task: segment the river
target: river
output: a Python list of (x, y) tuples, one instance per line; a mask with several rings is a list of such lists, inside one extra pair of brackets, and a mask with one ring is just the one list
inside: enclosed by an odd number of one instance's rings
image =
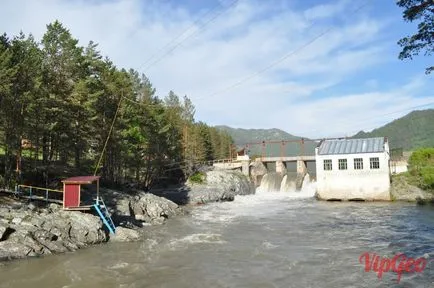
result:
[[(196, 207), (191, 214), (168, 221), (165, 225), (148, 227), (147, 240), (135, 243), (112, 243), (81, 250), (77, 252), (34, 259), (23, 260), (0, 264), (0, 287), (200, 287), (434, 287), (434, 208), (403, 203), (320, 202), (313, 199), (313, 186), (306, 185), (301, 192), (259, 192), (255, 195), (239, 196), (232, 202), (210, 204)], [(403, 274), (398, 286), (396, 272), (386, 272), (380, 280), (375, 272), (365, 272), (363, 264), (359, 263), (359, 257), (366, 251), (391, 258), (398, 252), (404, 253), (409, 257), (428, 257), (428, 264), (422, 273)]]

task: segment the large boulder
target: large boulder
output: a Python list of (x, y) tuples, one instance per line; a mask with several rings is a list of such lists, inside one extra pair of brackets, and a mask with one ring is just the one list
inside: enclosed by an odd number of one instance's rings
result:
[(188, 196), (189, 202), (193, 204), (201, 204), (211, 202), (228, 201), (232, 201), (236, 195), (246, 195), (255, 193), (255, 189), (253, 183), (251, 183), (247, 176), (238, 171), (224, 170), (207, 171), (206, 173), (205, 182), (200, 184), (188, 182), (187, 185), (189, 189)]
[(177, 204), (163, 197), (158, 196), (151, 193), (147, 193), (139, 190), (132, 190), (123, 192), (107, 189), (102, 189), (102, 193), (114, 221), (118, 226), (122, 226), (128, 228), (134, 228), (141, 227), (145, 224), (162, 224), (167, 219), (175, 215), (183, 213), (183, 211)]
[(136, 241), (140, 239), (140, 234), (139, 232), (135, 230), (122, 227), (118, 227), (117, 226), (115, 235), (110, 237), (110, 241), (119, 242), (125, 242)]
[(163, 223), (166, 219), (171, 217), (177, 214), (178, 206), (177, 204), (165, 198), (161, 197), (148, 193), (140, 193), (136, 196), (130, 200), (130, 208), (134, 215), (135, 219), (148, 223), (153, 224), (159, 224)]
[(0, 261), (5, 260), (7, 260), (17, 258), (21, 258), (25, 257), (30, 256), (33, 254), (33, 249), (30, 247), (24, 244), (10, 241), (6, 241), (4, 242), (0, 242)]
[(56, 212), (50, 212), (50, 209), (37, 209), (33, 207), (26, 209), (25, 207), (21, 209), (2, 209), (0, 212), (0, 259), (4, 260), (23, 257), (72, 251), (93, 244), (104, 242), (107, 240), (106, 232), (104, 231), (101, 220), (97, 217), (93, 215), (79, 212), (56, 210)]

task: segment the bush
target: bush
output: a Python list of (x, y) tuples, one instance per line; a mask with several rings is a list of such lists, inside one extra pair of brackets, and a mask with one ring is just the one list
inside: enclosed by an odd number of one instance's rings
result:
[(413, 152), (409, 160), (410, 167), (409, 176), (413, 178), (414, 182), (417, 182), (419, 187), (423, 189), (434, 189), (434, 148), (423, 148), (417, 150)]
[(417, 150), (413, 152), (411, 156), (410, 155), (409, 163), (413, 169), (419, 170), (423, 167), (429, 166), (433, 166), (434, 168), (434, 148), (423, 148)]
[(189, 177), (189, 181), (193, 183), (200, 184), (201, 184), (205, 183), (206, 179), (206, 174), (202, 172), (197, 172), (195, 173)]
[(428, 187), (426, 188), (434, 189), (434, 166), (429, 166), (431, 167), (424, 167), (421, 169), (421, 173), (420, 173), (423, 179), (424, 184)]

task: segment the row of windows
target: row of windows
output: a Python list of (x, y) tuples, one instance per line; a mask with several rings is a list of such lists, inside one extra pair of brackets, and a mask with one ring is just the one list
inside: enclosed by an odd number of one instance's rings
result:
[[(377, 157), (372, 157), (374, 158), (370, 158), (370, 169), (379, 169), (380, 167), (379, 162), (379, 158)], [(363, 158), (354, 158), (354, 169), (357, 170), (363, 170)], [(338, 169), (341, 170), (347, 170), (348, 168), (347, 159), (338, 159)], [(325, 159), (323, 163), (324, 167), (324, 171), (325, 170), (329, 171), (333, 169), (332, 160), (330, 159)]]

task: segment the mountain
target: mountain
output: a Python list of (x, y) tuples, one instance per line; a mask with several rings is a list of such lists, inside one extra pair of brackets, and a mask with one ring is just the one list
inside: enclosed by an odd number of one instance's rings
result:
[(410, 150), (422, 147), (434, 147), (434, 109), (428, 109), (426, 110), (414, 111), (401, 118), (395, 120), (385, 125), (370, 132), (361, 131), (352, 137), (354, 138), (377, 137), (387, 136), (390, 143), (390, 148), (402, 148), (405, 150)]
[[(279, 129), (274, 128), (272, 129), (250, 129), (234, 128), (222, 125), (216, 126), (216, 128), (227, 132), (231, 136), (238, 148), (242, 148), (248, 143), (258, 143), (264, 141), (277, 140), (275, 141), (286, 140), (301, 140), (302, 137), (296, 136)], [(307, 155), (314, 155), (315, 142), (306, 142), (302, 150), (299, 143), (286, 143), (283, 153), (287, 156), (294, 156), (302, 154)], [(281, 150), (281, 143), (268, 143), (264, 151), (266, 156), (280, 156)], [(262, 155), (262, 145), (258, 144), (248, 146), (248, 155)]]
[(250, 129), (234, 128), (227, 126), (221, 125), (215, 127), (219, 129), (227, 132), (233, 139), (235, 144), (239, 146), (243, 146), (247, 143), (253, 143), (270, 140), (296, 140), (301, 139), (301, 137), (295, 136), (288, 133), (282, 130), (274, 128), (272, 129)]

